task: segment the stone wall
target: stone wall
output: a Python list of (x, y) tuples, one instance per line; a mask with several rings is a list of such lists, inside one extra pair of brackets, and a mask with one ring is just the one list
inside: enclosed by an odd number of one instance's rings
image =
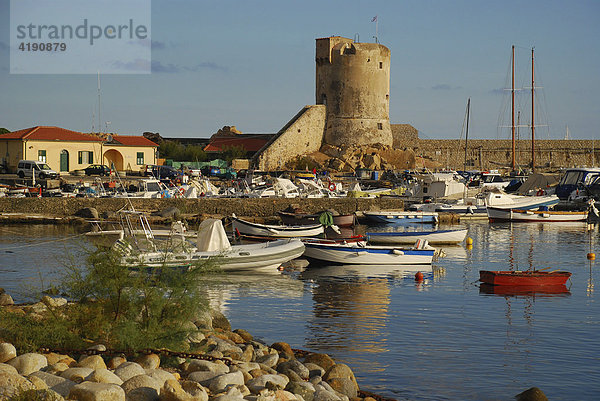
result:
[[(592, 166), (600, 161), (600, 143), (592, 140), (535, 140), (535, 164), (537, 170), (552, 170), (580, 166)], [(395, 147), (401, 149), (411, 149), (419, 156), (429, 161), (439, 168), (449, 168), (462, 170), (465, 163), (465, 140), (436, 140), (408, 138), (395, 138)], [(467, 169), (477, 169), (482, 170), (493, 169), (510, 168), (512, 160), (512, 140), (468, 140), (467, 159)], [(515, 145), (516, 149), (515, 156), (517, 166), (525, 168), (531, 166), (531, 141), (525, 140), (518, 140)], [(422, 167), (417, 164), (417, 168)]]
[[(342, 214), (352, 213), (358, 211), (389, 209), (403, 209), (403, 200), (396, 198), (386, 198), (368, 199), (362, 198), (310, 199), (261, 198), (255, 199), (225, 198), (205, 198), (201, 199), (130, 199), (136, 210), (150, 213), (166, 209), (170, 207), (176, 207), (185, 215), (216, 215), (229, 216), (234, 213), (239, 216), (264, 217), (276, 216), (277, 212), (285, 209), (291, 205), (298, 205), (305, 211), (310, 213), (329, 209), (333, 209)], [(111, 213), (128, 207), (127, 199), (108, 198), (0, 198), (0, 213), (10, 213), (37, 214), (52, 217), (63, 217), (75, 215), (79, 210), (89, 207), (96, 208), (100, 214), (105, 213)]]
[(321, 146), (325, 126), (326, 110), (324, 105), (307, 105), (282, 128), (253, 158), (253, 163), (258, 169), (268, 171), (283, 170), (286, 164), (300, 156), (318, 151)]

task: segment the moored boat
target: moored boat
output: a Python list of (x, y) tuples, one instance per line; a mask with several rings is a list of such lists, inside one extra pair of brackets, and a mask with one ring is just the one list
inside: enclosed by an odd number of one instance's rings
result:
[(570, 272), (559, 270), (550, 271), (538, 270), (529, 270), (521, 271), (517, 270), (501, 271), (492, 271), (480, 270), (480, 277), (479, 281), (486, 284), (493, 285), (524, 286), (555, 286), (564, 285), (571, 275)]
[(233, 215), (231, 218), (234, 235), (238, 235), (238, 234), (257, 237), (278, 238), (316, 237), (324, 232), (324, 228), (322, 224), (302, 225), (289, 226), (285, 225), (271, 225), (255, 223), (240, 219)]
[(321, 217), (323, 214), (330, 213), (333, 225), (340, 227), (350, 227), (354, 226), (356, 218), (354, 214), (337, 214), (327, 211), (312, 214), (295, 212), (279, 211), (278, 214), (284, 225), (301, 225), (322, 224)]
[(565, 211), (543, 210), (534, 210), (508, 209), (500, 207), (492, 207), (488, 206), (487, 208), (488, 218), (490, 222), (506, 221), (521, 222), (575, 222), (579, 221), (586, 222), (588, 215), (588, 211)]
[(447, 230), (427, 231), (393, 232), (366, 232), (365, 235), (370, 243), (387, 244), (414, 244), (418, 239), (427, 240), (429, 244), (457, 244), (463, 242), (469, 230), (465, 229), (461, 229), (459, 230)]
[(422, 223), (427, 224), (436, 224), (438, 221), (438, 212), (407, 211), (363, 211), (364, 216), (373, 222), (378, 223), (409, 224)]

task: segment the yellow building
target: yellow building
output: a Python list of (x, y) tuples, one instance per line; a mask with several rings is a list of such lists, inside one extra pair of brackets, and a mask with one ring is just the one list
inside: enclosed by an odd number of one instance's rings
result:
[(38, 126), (0, 135), (0, 164), (10, 172), (15, 172), (19, 160), (31, 160), (42, 161), (48, 164), (53, 170), (64, 173), (85, 168), (91, 164), (105, 164), (109, 167), (113, 165), (119, 171), (138, 171), (148, 164), (156, 164), (158, 145), (151, 141), (141, 136), (107, 135), (103, 137), (96, 135), (77, 132), (57, 127)]

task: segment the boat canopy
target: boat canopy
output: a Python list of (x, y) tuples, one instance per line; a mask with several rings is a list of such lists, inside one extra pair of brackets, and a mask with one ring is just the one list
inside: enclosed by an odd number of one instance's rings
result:
[(197, 249), (199, 252), (216, 251), (225, 251), (231, 249), (231, 245), (227, 237), (227, 235), (222, 224), (221, 220), (215, 219), (206, 219), (199, 226), (197, 238)]

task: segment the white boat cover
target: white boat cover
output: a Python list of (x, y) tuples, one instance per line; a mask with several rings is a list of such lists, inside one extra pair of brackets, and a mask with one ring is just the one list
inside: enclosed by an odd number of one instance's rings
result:
[(206, 219), (199, 226), (197, 238), (197, 249), (199, 252), (216, 251), (225, 251), (231, 249), (231, 244), (230, 244), (223, 226), (221, 220), (215, 219)]

